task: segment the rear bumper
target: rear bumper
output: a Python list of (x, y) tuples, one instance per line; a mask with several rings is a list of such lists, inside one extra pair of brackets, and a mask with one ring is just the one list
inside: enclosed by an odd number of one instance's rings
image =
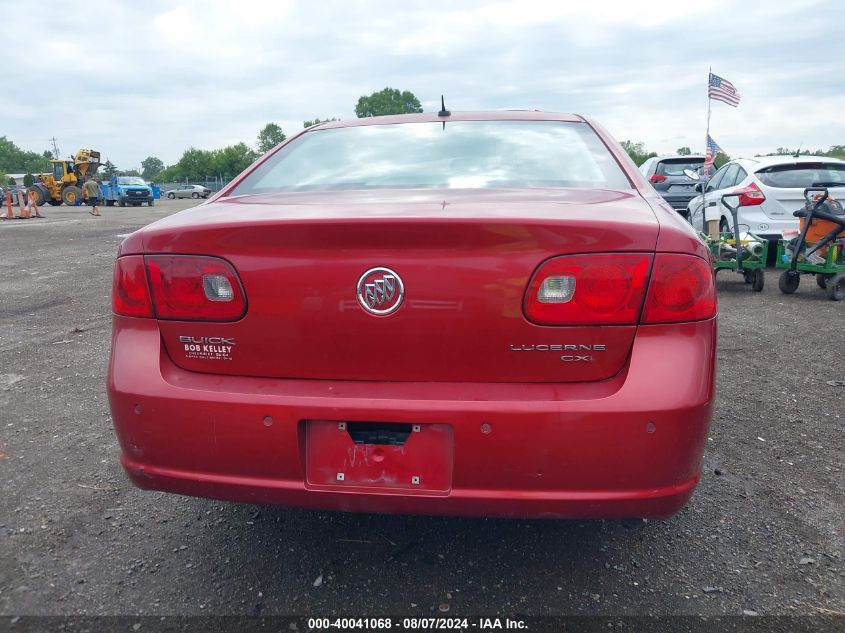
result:
[(674, 209), (679, 212), (685, 217), (688, 215), (688, 204), (695, 196), (700, 194), (696, 193), (692, 195), (661, 195), (666, 202)]
[[(740, 227), (742, 231), (749, 231), (761, 237), (764, 237), (770, 241), (776, 241), (782, 238), (782, 231), (789, 229), (799, 229), (799, 220), (790, 214), (784, 217), (772, 218), (766, 215), (759, 206), (757, 207), (743, 207), (739, 220)], [(722, 209), (721, 214), (729, 216), (726, 210)]]
[[(113, 419), (122, 451), (121, 462), (134, 483), (142, 488), (239, 501), (365, 512), (578, 518), (665, 517), (677, 512), (688, 500), (698, 482), (713, 400), (716, 320), (671, 326), (641, 326), (625, 369), (611, 380), (577, 384), (384, 383), (228, 377), (187, 372), (174, 366), (163, 349), (155, 321), (116, 316), (108, 388)], [(305, 420), (349, 420), (447, 424), (453, 428), (451, 488), (439, 492), (378, 487), (316, 486), (305, 481)]]

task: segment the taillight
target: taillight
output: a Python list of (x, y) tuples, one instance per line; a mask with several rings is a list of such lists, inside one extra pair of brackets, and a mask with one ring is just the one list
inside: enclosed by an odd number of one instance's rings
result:
[(226, 261), (214, 257), (179, 255), (147, 255), (145, 259), (149, 277), (155, 315), (159, 319), (205, 321), (234, 321), (240, 319), (246, 312), (246, 302), (244, 293), (234, 268)]
[(118, 258), (115, 263), (113, 276), (112, 305), (113, 312), (118, 315), (136, 317), (153, 317), (152, 308), (144, 264), (144, 257), (140, 255), (132, 255)]
[(614, 324), (636, 324), (639, 317), (652, 260), (652, 254), (596, 254), (559, 257), (545, 262), (535, 274), (527, 290), (524, 305), (525, 316), (531, 321), (543, 325)]
[(739, 195), (739, 202), (738, 206), (742, 207), (751, 206), (756, 206), (762, 204), (766, 199), (766, 197), (756, 184), (752, 182), (747, 186), (734, 192), (730, 195)]
[(667, 177), (664, 175), (658, 174), (654, 174), (648, 179), (652, 183), (658, 183), (663, 182), (667, 180)]
[(652, 277), (643, 313), (642, 323), (666, 323), (702, 320), (713, 317), (716, 313), (717, 305), (713, 268), (704, 260), (694, 256), (664, 253), (655, 255)]

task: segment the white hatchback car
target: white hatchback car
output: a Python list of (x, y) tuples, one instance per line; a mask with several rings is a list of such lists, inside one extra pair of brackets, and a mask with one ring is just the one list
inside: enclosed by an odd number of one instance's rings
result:
[(705, 220), (719, 220), (720, 231), (733, 231), (731, 211), (722, 204), (721, 197), (727, 193), (739, 195), (738, 217), (741, 231), (749, 231), (772, 241), (780, 239), (782, 230), (798, 228), (799, 220), (792, 213), (805, 205), (804, 188), (815, 186), (828, 187), (831, 197), (841, 200), (845, 199), (845, 161), (833, 158), (814, 156), (773, 156), (748, 159), (735, 159), (722, 166), (706, 184), (703, 195), (699, 195), (691, 200), (688, 206), (688, 218), (695, 229), (706, 232)]

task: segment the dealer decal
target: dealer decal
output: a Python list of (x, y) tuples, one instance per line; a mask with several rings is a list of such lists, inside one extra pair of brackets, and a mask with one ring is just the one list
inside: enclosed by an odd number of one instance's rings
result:
[(234, 338), (226, 337), (203, 337), (181, 336), (178, 338), (184, 349), (186, 358), (192, 359), (211, 360), (232, 360), (232, 350), (236, 343)]

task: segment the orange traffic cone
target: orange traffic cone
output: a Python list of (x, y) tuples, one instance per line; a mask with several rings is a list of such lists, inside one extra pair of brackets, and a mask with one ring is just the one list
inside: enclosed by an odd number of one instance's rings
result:
[(12, 204), (11, 192), (7, 189), (5, 192), (5, 202), (7, 211), (5, 219), (14, 219)]
[(29, 206), (30, 210), (34, 210), (35, 216), (40, 218), (42, 217), (39, 210), (37, 203), (37, 196), (35, 191), (29, 190)]
[(26, 194), (22, 194), (19, 190), (18, 195), (20, 207), (20, 212), (19, 217), (22, 219), (27, 219), (31, 218), (31, 215), (29, 203), (29, 192)]
[(23, 219), (28, 219), (33, 217), (32, 212), (34, 211), (35, 215), (34, 217), (41, 217), (37, 203), (37, 196), (36, 192), (30, 190), (27, 193), (25, 206), (22, 207), (20, 217)]

